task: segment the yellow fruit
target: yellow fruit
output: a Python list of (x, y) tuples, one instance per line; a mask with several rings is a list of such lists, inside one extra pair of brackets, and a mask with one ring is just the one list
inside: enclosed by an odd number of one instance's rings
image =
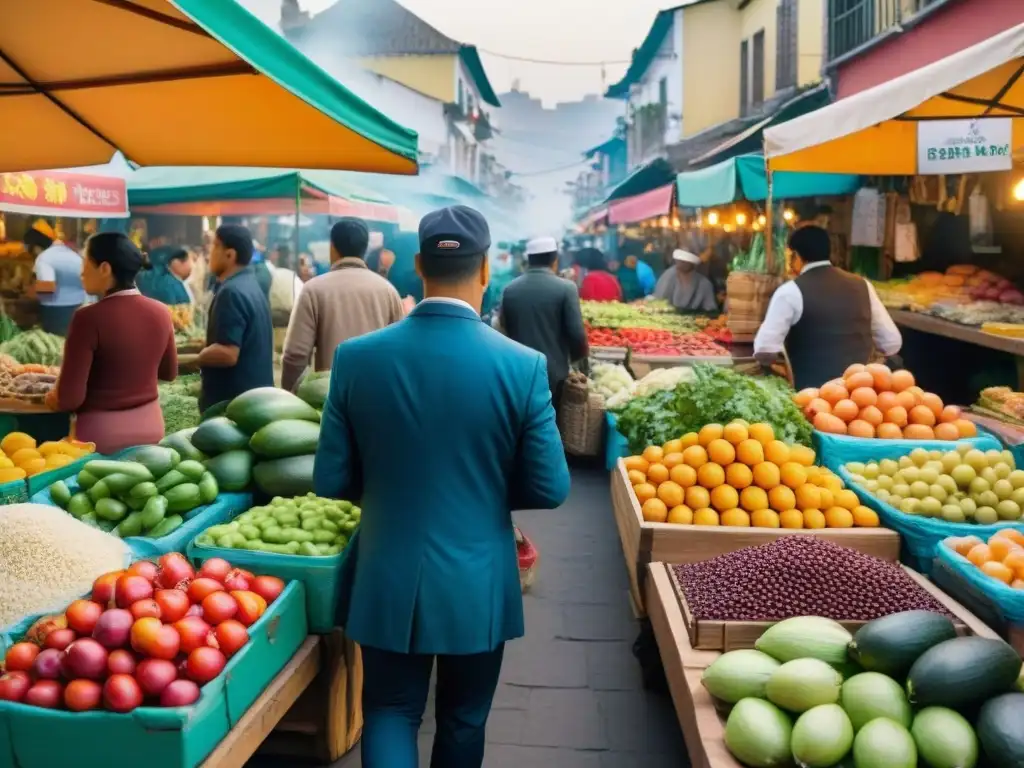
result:
[(750, 527), (751, 523), (751, 516), (745, 511), (741, 509), (732, 509), (722, 513), (720, 517), (721, 521), (721, 525), (732, 527)]
[(733, 463), (726, 467), (726, 483), (736, 489), (741, 490), (752, 484), (753, 480), (753, 474), (749, 467), (740, 463)]
[(668, 514), (668, 510), (664, 502), (656, 498), (646, 500), (642, 507), (642, 511), (643, 519), (647, 522), (656, 522), (661, 523), (666, 522)]
[(804, 467), (807, 479), (807, 482), (817, 484), (816, 481), (820, 476), (821, 468), (813, 465), (810, 466), (800, 465)]
[(634, 486), (638, 484), (646, 482), (646, 476), (644, 473), (637, 470), (628, 470), (628, 479), (631, 485)]
[(13, 468), (15, 465), (10, 459), (5, 456), (0, 456), (0, 468)]
[(815, 486), (811, 484), (806, 484), (795, 489), (796, 504), (796, 508), (801, 510), (812, 509), (818, 509), (821, 505), (821, 495), (819, 489)]
[(698, 482), (701, 486), (710, 490), (719, 486), (725, 482), (725, 473), (722, 467), (718, 464), (709, 462), (701, 466), (697, 471), (697, 476)]
[(853, 527), (854, 522), (852, 512), (849, 510), (838, 506), (834, 506), (825, 511), (825, 518), (827, 526), (831, 528), (848, 528)]
[(778, 466), (772, 463), (765, 461), (753, 467), (753, 473), (754, 483), (758, 486), (766, 490), (770, 490), (780, 484), (780, 472)]
[(648, 446), (644, 451), (642, 455), (644, 459), (645, 459), (650, 463), (660, 462), (663, 457), (664, 453), (661, 447), (657, 446)]
[(680, 439), (683, 451), (685, 451), (688, 447), (699, 444), (699, 437), (697, 432), (691, 432), (686, 434)]
[(0, 469), (0, 483), (4, 483), (17, 481), (26, 479), (27, 473), (23, 468), (17, 467), (5, 467)]
[(762, 489), (756, 486), (751, 486), (744, 489), (740, 494), (740, 507), (749, 512), (755, 511), (759, 509), (767, 509), (769, 505), (767, 493)]
[(47, 469), (46, 460), (40, 456), (36, 458), (29, 458), (17, 465), (29, 476), (35, 475)]
[(667, 442), (661, 447), (665, 456), (676, 453), (681, 453), (684, 449), (681, 439), (675, 439)]
[(41, 454), (34, 448), (22, 448), (9, 455), (9, 458), (13, 461), (16, 466), (20, 466), (27, 461), (42, 458)]
[(732, 444), (723, 439), (715, 439), (706, 448), (710, 460), (724, 467), (732, 464), (735, 460), (736, 451)]
[(764, 423), (751, 424), (748, 430), (751, 439), (756, 440), (765, 446), (775, 440), (774, 430), (770, 424)]
[(41, 455), (45, 457), (55, 453), (61, 452), (62, 444), (55, 441), (48, 441), (38, 445), (38, 450)]
[(779, 528), (781, 524), (780, 521), (780, 515), (776, 511), (770, 510), (759, 510), (751, 513), (750, 517), (751, 525), (755, 527), (764, 528)]
[(808, 509), (803, 511), (804, 527), (810, 529), (820, 529), (826, 527), (826, 521), (824, 513), (819, 509)]
[(798, 445), (790, 446), (790, 460), (808, 468), (813, 465), (816, 457), (814, 451), (806, 446)]
[(670, 481), (665, 481), (658, 486), (657, 491), (657, 498), (664, 502), (669, 509), (673, 508), (682, 504), (684, 499), (684, 489), (677, 483)]
[(765, 460), (780, 466), (784, 464), (790, 460), (790, 451), (789, 446), (778, 440), (773, 440), (764, 446)]
[(46, 456), (44, 460), (47, 469), (59, 468), (72, 462), (74, 459), (70, 456), (57, 453)]
[(735, 447), (745, 440), (749, 438), (749, 433), (747, 428), (743, 423), (733, 422), (723, 427), (723, 438)]
[(710, 494), (708, 490), (700, 486), (697, 485), (686, 488), (684, 503), (689, 507), (694, 510), (706, 508), (710, 507)]
[(722, 438), (724, 431), (724, 427), (719, 424), (707, 424), (698, 433), (698, 443), (705, 448), (714, 440)]
[(843, 490), (843, 484), (841, 479), (837, 476), (829, 474), (831, 475), (824, 477), (824, 486), (831, 491), (834, 495), (837, 494)]
[(771, 509), (780, 512), (795, 508), (796, 504), (796, 498), (794, 493), (791, 489), (784, 485), (779, 485), (769, 491), (768, 498)]
[(820, 504), (819, 509), (829, 509), (835, 505), (834, 499), (834, 495), (831, 490), (823, 487), (819, 487)]
[(683, 453), (684, 457), (684, 463), (696, 469), (707, 463), (708, 458), (706, 450), (701, 445), (694, 445), (685, 449)]
[(649, 500), (656, 497), (657, 488), (653, 485), (645, 482), (634, 486), (633, 490), (639, 503), (642, 505)]
[(854, 525), (860, 527), (878, 527), (880, 524), (879, 517), (875, 511), (865, 506), (857, 506), (852, 511)]
[(647, 474), (648, 481), (655, 485), (657, 485), (669, 479), (669, 469), (661, 463), (652, 463), (649, 468)]
[(683, 454), (680, 450), (679, 452), (667, 453), (662, 460), (661, 464), (663, 464), (666, 468), (670, 469), (675, 466), (682, 464), (684, 460)]
[(852, 490), (844, 489), (834, 493), (835, 499), (835, 505), (851, 511), (860, 505), (858, 497)]
[(795, 509), (785, 511), (779, 514), (781, 528), (789, 529), (798, 529), (803, 528), (804, 522), (804, 517), (802, 511)]
[(693, 525), (719, 526), (719, 516), (713, 509), (705, 508), (697, 508), (693, 514)]
[(669, 510), (668, 516), (666, 522), (673, 524), (680, 524), (687, 525), (693, 523), (694, 515), (693, 511), (684, 505), (678, 505)]
[(669, 473), (671, 481), (676, 483), (685, 489), (696, 484), (697, 480), (697, 474), (693, 467), (685, 464), (681, 464), (671, 468)]
[(749, 466), (754, 466), (764, 461), (764, 449), (759, 441), (752, 439), (747, 439), (740, 443), (736, 449), (737, 461)]
[(780, 465), (780, 479), (783, 484), (794, 490), (803, 486), (807, 483), (807, 472), (803, 466), (795, 462), (790, 461)]
[(736, 489), (729, 485), (723, 484), (715, 488), (710, 494), (711, 506), (719, 511), (725, 511), (739, 506), (739, 494)]
[(37, 444), (35, 439), (26, 433), (20, 432), (10, 432), (0, 442), (0, 447), (6, 455), (13, 457), (14, 452), (27, 448), (35, 449)]
[(622, 460), (627, 471), (638, 471), (646, 474), (650, 464), (649, 461), (641, 456), (631, 456)]

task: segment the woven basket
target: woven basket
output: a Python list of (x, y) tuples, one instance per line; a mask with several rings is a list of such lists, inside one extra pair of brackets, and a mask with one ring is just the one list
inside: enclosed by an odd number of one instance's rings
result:
[(564, 385), (558, 416), (558, 423), (565, 450), (572, 455), (585, 456), (596, 456), (601, 451), (605, 418), (605, 403), (602, 395), (589, 392), (585, 383), (571, 378)]
[(746, 272), (732, 272), (727, 279), (728, 327), (736, 340), (747, 340), (753, 337), (765, 316), (771, 296), (782, 282), (778, 276)]

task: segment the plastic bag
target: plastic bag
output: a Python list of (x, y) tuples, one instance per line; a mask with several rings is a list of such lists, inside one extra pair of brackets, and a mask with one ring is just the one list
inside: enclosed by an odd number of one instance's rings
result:
[(941, 561), (959, 578), (966, 582), (987, 597), (998, 610), (1004, 620), (1009, 624), (1024, 625), (1024, 590), (1015, 589), (985, 574), (950, 547), (940, 543), (936, 549), (935, 555)]

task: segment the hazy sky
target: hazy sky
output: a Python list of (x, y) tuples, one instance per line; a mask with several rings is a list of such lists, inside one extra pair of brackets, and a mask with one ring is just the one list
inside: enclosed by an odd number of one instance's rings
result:
[[(574, 62), (609, 61), (602, 81), (601, 66), (555, 66), (519, 62), (483, 54), (486, 69), (496, 89), (505, 92), (518, 77), (522, 89), (542, 98), (549, 105), (556, 101), (575, 100), (588, 93), (597, 93), (620, 78), (633, 49), (640, 44), (658, 10), (678, 4), (679, 0), (634, 0), (629, 3), (604, 3), (596, 0), (399, 0), (406, 7), (452, 38), (501, 54), (537, 59)], [(271, 23), (279, 17), (279, 0), (241, 0), (243, 5)], [(333, 4), (334, 0), (300, 0), (300, 5), (313, 13)]]

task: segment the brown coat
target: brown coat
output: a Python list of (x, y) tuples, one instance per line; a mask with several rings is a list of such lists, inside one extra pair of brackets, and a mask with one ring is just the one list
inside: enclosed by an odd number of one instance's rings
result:
[(283, 355), (282, 388), (292, 390), (313, 358), (314, 371), (331, 370), (335, 349), (341, 342), (385, 327), (401, 319), (404, 315), (401, 299), (395, 287), (383, 277), (370, 270), (360, 258), (345, 258), (332, 266), (331, 271), (307, 282), (297, 300), (289, 322)]

